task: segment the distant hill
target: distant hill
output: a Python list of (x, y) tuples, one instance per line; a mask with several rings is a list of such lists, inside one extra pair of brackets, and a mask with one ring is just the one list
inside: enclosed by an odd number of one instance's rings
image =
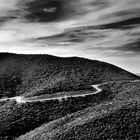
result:
[(139, 77), (131, 73), (113, 65), (103, 62), (81, 58), (76, 57), (64, 58), (47, 55), (26, 55), (6, 53), (1, 53), (0, 56), (0, 97), (22, 95), (31, 96), (45, 94), (51, 94), (56, 92), (67, 91), (86, 89), (91, 85), (96, 83), (100, 83), (110, 81), (128, 80), (139, 79)]

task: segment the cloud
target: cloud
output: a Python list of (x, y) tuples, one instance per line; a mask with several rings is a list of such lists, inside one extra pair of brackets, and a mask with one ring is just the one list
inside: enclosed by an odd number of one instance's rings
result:
[[(132, 70), (130, 67), (131, 60), (136, 61), (134, 64), (137, 64), (138, 59), (140, 50), (139, 48), (140, 42), (139, 43), (140, 29), (140, 1), (138, 0), (70, 0), (72, 1), (64, 0), (56, 0), (56, 3), (61, 2), (59, 6), (51, 4), (48, 5), (48, 1), (40, 0), (0, 0), (0, 52), (32, 53), (43, 53), (56, 55), (63, 56), (76, 56), (85, 57), (89, 58), (102, 60), (116, 64), (124, 67), (128, 64), (128, 68)], [(60, 8), (60, 15), (52, 17), (55, 13), (57, 8)]]

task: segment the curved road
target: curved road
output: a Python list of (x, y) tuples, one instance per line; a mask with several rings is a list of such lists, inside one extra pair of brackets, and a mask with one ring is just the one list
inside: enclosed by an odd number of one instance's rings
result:
[(67, 95), (60, 96), (56, 95), (56, 97), (52, 97), (40, 98), (40, 96), (37, 96), (26, 98), (22, 96), (18, 96), (9, 98), (6, 98), (0, 99), (0, 103), (1, 102), (9, 100), (16, 100), (17, 103), (21, 103), (32, 102), (42, 101), (53, 100), (59, 100), (66, 99), (70, 97), (84, 97), (90, 95), (97, 94), (102, 91), (102, 89), (98, 87), (102, 84), (96, 84), (98, 85), (93, 85), (91, 86), (97, 90), (95, 92), (83, 94)]
[[(19, 96), (8, 98), (6, 98), (0, 99), (0, 103), (1, 102), (9, 100), (16, 100), (17, 103), (21, 103), (32, 102), (42, 101), (53, 100), (59, 100), (61, 101), (62, 99), (66, 99), (70, 97), (84, 97), (86, 96), (100, 93), (102, 90), (99, 86), (105, 84), (110, 83), (115, 81), (113, 81), (109, 82), (100, 84), (92, 85), (93, 88), (97, 90), (95, 92), (87, 93), (80, 94), (68, 95), (64, 95), (60, 96), (56, 94), (55, 97), (51, 97), (39, 96), (29, 97), (27, 98), (23, 96)], [(131, 82), (140, 82), (140, 80), (131, 80), (133, 81), (128, 81)]]

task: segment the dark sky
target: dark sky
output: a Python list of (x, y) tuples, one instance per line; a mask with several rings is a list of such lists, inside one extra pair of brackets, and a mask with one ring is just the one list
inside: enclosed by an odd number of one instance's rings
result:
[(100, 60), (108, 62), (117, 65), (135, 73), (140, 73), (140, 67), (139, 63), (140, 57), (140, 0), (0, 0), (0, 52), (9, 52), (31, 54), (41, 53), (44, 54), (49, 54), (61, 56), (77, 56)]

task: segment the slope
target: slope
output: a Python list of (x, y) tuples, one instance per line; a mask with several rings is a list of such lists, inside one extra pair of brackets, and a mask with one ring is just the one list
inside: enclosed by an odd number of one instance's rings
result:
[(96, 140), (105, 139), (128, 139), (135, 140), (140, 138), (140, 134), (139, 130), (140, 128), (139, 124), (140, 118), (140, 88), (139, 86), (140, 82), (136, 82), (132, 83), (128, 82), (121, 82), (117, 83), (113, 82), (115, 83), (107, 84), (103, 87), (104, 89), (108, 88), (108, 91), (112, 91), (112, 95), (114, 92), (114, 98), (110, 100), (103, 103), (97, 104), (96, 106), (87, 108), (62, 118), (43, 125), (40, 127), (18, 138), (17, 140), (44, 140), (48, 139), (55, 140), (89, 140), (98, 139)]
[(19, 95), (30, 96), (46, 94), (50, 94), (63, 91), (67, 91), (80, 90), (87, 89), (91, 87), (91, 85), (109, 81), (128, 80), (139, 79), (139, 77), (132, 74), (122, 69), (110, 64), (103, 62), (81, 58), (74, 57), (70, 58), (63, 58), (47, 55), (22, 55), (5, 53), (1, 53), (0, 56), (0, 97), (13, 97)]

